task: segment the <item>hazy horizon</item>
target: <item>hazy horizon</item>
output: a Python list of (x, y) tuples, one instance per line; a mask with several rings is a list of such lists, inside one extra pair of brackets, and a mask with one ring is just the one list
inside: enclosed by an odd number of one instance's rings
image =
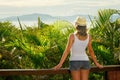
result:
[(118, 0), (99, 0), (101, 1), (97, 0), (49, 0), (51, 1), (47, 0), (9, 0), (11, 1), (7, 0), (0, 0), (0, 19), (3, 18), (13, 16), (20, 16), (22, 15), (35, 13), (46, 14), (53, 16), (67, 16), (79, 14), (84, 15), (96, 15), (98, 10), (101, 9), (120, 9), (120, 1)]

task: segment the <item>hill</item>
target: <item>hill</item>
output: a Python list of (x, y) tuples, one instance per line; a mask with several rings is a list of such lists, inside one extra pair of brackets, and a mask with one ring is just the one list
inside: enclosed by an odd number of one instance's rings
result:
[[(52, 16), (47, 14), (43, 14), (35, 13), (34, 14), (30, 14), (18, 16), (13, 16), (0, 19), (0, 21), (10, 21), (14, 24), (18, 26), (19, 25), (18, 22), (17, 17), (20, 19), (21, 23), (25, 24), (26, 25), (31, 25), (35, 24), (36, 26), (38, 17), (40, 17), (41, 21), (48, 24), (51, 23), (52, 23), (57, 20), (66, 20), (72, 23), (74, 22), (77, 16), (82, 16), (86, 18), (88, 23), (88, 25), (90, 21), (88, 15), (81, 15), (77, 14), (79, 15), (65, 16)], [(90, 17), (93, 18), (93, 16)]]
[[(88, 15), (79, 15), (65, 16), (53, 16), (45, 14), (41, 14), (35, 13), (33, 14), (22, 15), (20, 16), (13, 16), (0, 19), (0, 21), (7, 21), (5, 20), (12, 21), (17, 21), (17, 17), (20, 17), (18, 18), (22, 21), (36, 21), (39, 15), (39, 17), (40, 17), (42, 21), (50, 21), (51, 20), (52, 21), (61, 19), (62, 20), (67, 20), (71, 22), (71, 21), (76, 20), (74, 19), (78, 16), (81, 16), (86, 17), (87, 20), (89, 20), (88, 17)], [(93, 17), (92, 15), (91, 17)]]

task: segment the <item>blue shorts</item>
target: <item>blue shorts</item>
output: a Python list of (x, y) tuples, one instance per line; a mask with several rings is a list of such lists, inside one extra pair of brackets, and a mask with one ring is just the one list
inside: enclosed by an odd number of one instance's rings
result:
[(70, 61), (69, 66), (70, 70), (75, 70), (86, 69), (90, 69), (91, 68), (90, 63), (90, 61)]

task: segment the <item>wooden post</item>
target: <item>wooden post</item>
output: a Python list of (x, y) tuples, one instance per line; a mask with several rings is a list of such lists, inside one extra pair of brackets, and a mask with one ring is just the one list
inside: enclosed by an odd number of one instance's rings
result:
[(108, 71), (107, 75), (107, 79), (110, 80), (120, 80), (120, 71)]

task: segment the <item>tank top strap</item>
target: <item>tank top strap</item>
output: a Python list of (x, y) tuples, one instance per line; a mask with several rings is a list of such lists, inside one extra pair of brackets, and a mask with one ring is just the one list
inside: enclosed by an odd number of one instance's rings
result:
[(91, 35), (87, 34), (88, 35), (87, 39), (89, 40), (90, 36)]
[(76, 33), (73, 33), (74, 37), (75, 40), (76, 38)]

